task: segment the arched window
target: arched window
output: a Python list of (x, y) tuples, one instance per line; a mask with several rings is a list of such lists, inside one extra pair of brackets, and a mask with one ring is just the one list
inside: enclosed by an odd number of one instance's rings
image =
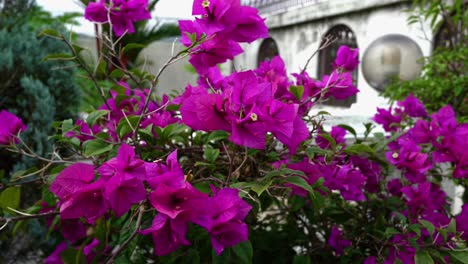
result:
[[(321, 48), (325, 43), (327, 39), (333, 38), (335, 40), (329, 45), (320, 51), (318, 57), (319, 61), (318, 66), (318, 76), (319, 80), (323, 75), (329, 75), (333, 70), (333, 63), (335, 59), (337, 51), (340, 46), (345, 45), (351, 48), (358, 48), (356, 39), (355, 35), (352, 30), (348, 27), (344, 25), (336, 25), (329, 30), (324, 36), (320, 45)], [(356, 102), (356, 95), (354, 95), (345, 100), (336, 100), (331, 98), (324, 102), (325, 105), (340, 106), (345, 107), (349, 107)], [(352, 72), (352, 76), (354, 81), (354, 85), (357, 86), (358, 70), (357, 68)]]
[(266, 38), (268, 39), (263, 40), (258, 53), (257, 66), (259, 66), (263, 61), (267, 60), (271, 60), (271, 59), (279, 54), (278, 48), (276, 42), (271, 38)]

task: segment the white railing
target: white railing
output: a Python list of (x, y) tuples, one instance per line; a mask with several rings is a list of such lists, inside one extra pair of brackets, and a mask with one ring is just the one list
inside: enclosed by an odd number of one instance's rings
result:
[(297, 8), (322, 2), (327, 0), (241, 0), (242, 4), (251, 6), (257, 8), (261, 14), (269, 14), (285, 12), (287, 10), (291, 8)]

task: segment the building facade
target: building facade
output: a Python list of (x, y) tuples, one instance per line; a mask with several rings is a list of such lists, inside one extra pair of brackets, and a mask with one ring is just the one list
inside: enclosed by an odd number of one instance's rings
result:
[[(432, 49), (432, 33), (428, 24), (424, 22), (408, 25), (407, 19), (409, 15), (406, 11), (412, 2), (399, 0), (246, 0), (242, 3), (258, 8), (261, 15), (265, 18), (270, 31), (270, 39), (260, 40), (244, 47), (245, 53), (235, 58), (234, 69), (239, 70), (255, 68), (259, 62), (274, 55), (279, 54), (284, 60), (289, 73), (299, 72), (304, 66), (311, 55), (318, 50), (331, 34), (337, 41), (316, 54), (311, 60), (307, 69), (310, 76), (320, 79), (325, 74), (330, 74), (331, 66), (338, 46), (345, 44), (360, 50), (360, 61), (371, 43), (380, 37), (391, 34), (399, 34), (407, 37), (416, 43), (424, 56), (429, 56)], [(364, 79), (361, 66), (353, 74), (356, 86), (360, 91), (355, 98), (351, 98), (343, 102), (328, 102), (314, 108), (318, 111), (325, 110), (333, 114), (333, 118), (329, 121), (329, 125), (344, 123), (354, 126), (360, 132), (364, 131), (363, 122), (368, 122), (370, 117), (375, 113), (377, 107), (388, 107), (387, 100), (379, 96), (379, 92)]]

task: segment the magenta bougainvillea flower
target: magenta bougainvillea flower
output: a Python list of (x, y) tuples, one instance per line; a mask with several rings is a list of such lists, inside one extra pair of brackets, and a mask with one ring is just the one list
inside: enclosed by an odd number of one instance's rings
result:
[(343, 254), (344, 253), (344, 249), (351, 246), (351, 241), (347, 240), (342, 237), (342, 232), (335, 226), (333, 226), (330, 232), (330, 237), (329, 235), (328, 243), (334, 250), (338, 256)]
[(386, 259), (384, 263), (395, 263), (397, 259), (404, 264), (410, 264), (414, 263), (414, 257), (416, 253), (416, 249), (410, 244), (409, 239), (416, 235), (413, 233), (408, 233), (407, 235), (403, 235), (399, 234), (393, 236), (390, 240), (391, 246), (388, 247), (388, 254)]
[(400, 147), (399, 151), (392, 151), (386, 152), (386, 157), (389, 162), (398, 168), (406, 170), (407, 173), (405, 173), (406, 178), (412, 182), (425, 182), (426, 178), (423, 174), (432, 167), (428, 154), (422, 153), (421, 148), (412, 141), (402, 137), (397, 141)]
[(146, 230), (142, 230), (141, 233), (145, 235), (151, 234), (153, 238), (155, 250), (156, 255), (161, 256), (169, 254), (176, 250), (183, 245), (190, 245), (190, 242), (186, 239), (185, 235), (187, 231), (187, 222), (179, 219), (172, 219), (164, 214), (160, 213), (153, 219), (152, 226)]
[[(331, 130), (329, 135), (335, 140), (336, 145), (345, 145), (345, 142), (346, 130), (338, 126), (333, 126)], [(324, 149), (330, 148), (331, 144), (328, 140), (320, 136), (323, 133), (318, 133), (316, 140), (317, 145), (321, 148)]]
[(387, 189), (390, 194), (394, 196), (400, 197), (402, 194), (401, 189), (403, 186), (400, 179), (391, 179), (387, 184)]
[(334, 97), (335, 99), (342, 100), (346, 99), (351, 96), (357, 94), (359, 91), (353, 84), (352, 76), (350, 72), (345, 72), (341, 73), (336, 71), (336, 70), (329, 75), (324, 75), (321, 81), (317, 82), (317, 86), (322, 90), (325, 90), (324, 94), (324, 98)]
[(226, 62), (227, 60), (232, 59), (243, 52), (243, 50), (239, 44), (235, 41), (217, 36), (215, 36), (204, 42), (192, 50), (191, 57), (189, 60), (199, 74), (206, 74), (211, 68), (216, 66), (217, 64)]
[(86, 237), (86, 228), (85, 226), (80, 219), (65, 219), (61, 221), (61, 232), (64, 238), (72, 242), (75, 242), (81, 239)]
[(100, 180), (84, 187), (73, 193), (64, 200), (61, 204), (60, 209), (60, 213), (61, 219), (68, 219), (85, 218), (89, 223), (93, 223), (107, 212), (109, 208), (108, 204), (104, 196), (104, 181)]
[(255, 73), (260, 82), (266, 82), (271, 84), (272, 93), (276, 99), (283, 99), (286, 94), (288, 95), (288, 99), (292, 99), (295, 98), (293, 94), (290, 93), (288, 89), (290, 85), (285, 65), (283, 60), (280, 56), (276, 56), (269, 60), (262, 62), (258, 68), (254, 70)]
[(369, 193), (375, 193), (380, 191), (380, 183), (384, 177), (380, 165), (376, 162), (363, 157), (355, 156), (351, 156), (350, 159), (353, 165), (367, 178), (365, 188)]
[(258, 10), (249, 6), (242, 6), (239, 0), (231, 0), (227, 1), (223, 0), (195, 0), (193, 4), (192, 15), (200, 15), (202, 16), (195, 21), (200, 25), (200, 27), (207, 35), (211, 35), (215, 34), (223, 36), (225, 38), (229, 38), (237, 42), (252, 42), (257, 39), (268, 37), (268, 30), (264, 22), (264, 19), (258, 15)]
[(170, 218), (195, 223), (207, 229), (211, 228), (211, 218), (209, 217), (207, 204), (208, 202), (208, 195), (205, 194), (192, 187), (188, 182), (184, 188), (174, 188), (161, 184), (151, 193), (149, 199), (152, 205), (157, 211), (166, 215)]
[(94, 170), (94, 166), (89, 164), (81, 163), (74, 163), (74, 164), (66, 168), (60, 172), (53, 182), (50, 187), (50, 191), (54, 194), (61, 199), (65, 199), (70, 195), (79, 191), (93, 182), (95, 178)]
[(23, 124), (22, 120), (15, 115), (3, 109), (0, 113), (0, 145), (7, 145), (11, 143), (18, 143), (18, 139), (16, 137), (20, 132), (24, 132), (27, 128), (27, 126)]
[(366, 177), (358, 170), (354, 168), (348, 164), (337, 167), (339, 166), (333, 165), (324, 166), (323, 165), (321, 169), (324, 176), (325, 180), (324, 186), (328, 187), (331, 190), (339, 190), (344, 199), (354, 201), (362, 201), (366, 199), (366, 198), (363, 192), (363, 188), (366, 181)]
[(225, 188), (218, 191), (214, 196), (210, 198), (211, 204), (211, 215), (213, 219), (213, 225), (209, 232), (214, 250), (219, 255), (221, 254), (225, 247), (231, 247), (243, 241), (248, 241), (248, 226), (243, 222), (252, 207), (246, 202), (239, 197), (237, 189)]
[(359, 49), (354, 49), (350, 48), (347, 46), (340, 46), (338, 49), (336, 57), (334, 63), (334, 67), (337, 68), (341, 68), (348, 71), (352, 71), (358, 66), (359, 62)]
[(430, 122), (420, 119), (418, 120), (417, 120), (413, 127), (407, 132), (416, 143), (421, 144), (428, 143), (434, 140), (437, 136), (431, 128)]
[(186, 185), (184, 173), (178, 162), (177, 157), (177, 149), (167, 156), (166, 165), (164, 165), (159, 161), (148, 163), (146, 163), (147, 182), (150, 187), (154, 190), (161, 184), (176, 189), (181, 188), (185, 188)]
[(236, 72), (229, 76), (219, 89), (219, 93), (209, 93), (205, 87), (195, 87), (188, 86), (184, 94), (177, 99), (181, 104), (180, 112), (184, 123), (194, 129), (207, 131), (222, 130), (232, 133), (229, 138), (234, 143), (252, 148), (263, 149), (265, 145), (267, 132), (271, 132), (278, 140), (289, 148), (290, 152), (294, 153), (299, 144), (309, 137), (308, 129), (298, 112), (299, 105), (290, 102), (286, 103), (274, 98), (271, 84), (263, 81), (262, 78), (258, 78), (252, 70), (244, 72)]
[(98, 239), (94, 238), (92, 241), (83, 248), (83, 253), (86, 258), (86, 260), (88, 263), (92, 263), (97, 254), (96, 249), (100, 243)]
[[(305, 174), (304, 178), (308, 184), (313, 185), (319, 178), (323, 177), (322, 173), (318, 165), (312, 163), (308, 158), (304, 158), (301, 162), (289, 164), (287, 160), (281, 161), (272, 165), (277, 169), (281, 168), (281, 164), (286, 164), (286, 167), (290, 169), (301, 171)], [(303, 197), (307, 197), (308, 191), (298, 186), (288, 183), (284, 185), (291, 188), (291, 195), (298, 195)]]
[(231, 126), (227, 117), (227, 113), (224, 108), (225, 108), (223, 96), (219, 94), (209, 94), (205, 88), (193, 88), (187, 87), (183, 97), (186, 97), (181, 106), (180, 110), (184, 124), (194, 129), (199, 130), (210, 131), (221, 130), (230, 131)]
[(444, 191), (440, 189), (437, 185), (429, 182), (424, 182), (426, 183), (421, 183), (416, 186), (407, 186), (400, 189), (406, 198), (406, 203), (410, 210), (413, 215), (419, 215), (423, 211), (433, 212), (435, 210), (443, 210), (443, 207), (446, 203), (445, 199), (446, 195)]
[(94, 139), (96, 134), (97, 134), (103, 130), (98, 127), (98, 125), (94, 125), (91, 129), (87, 123), (84, 121), (79, 119), (75, 121), (75, 126), (79, 127), (79, 131), (70, 131), (65, 134), (66, 137), (74, 137), (80, 140), (81, 143), (85, 142), (85, 141)]
[(404, 108), (404, 113), (405, 113), (411, 117), (427, 117), (427, 113), (423, 104), (415, 97), (411, 94), (403, 101), (400, 101), (396, 104), (399, 104), (397, 105)]
[(68, 247), (68, 245), (67, 241), (62, 241), (56, 246), (54, 250), (44, 261), (45, 264), (63, 264), (62, 258), (61, 257), (61, 253), (65, 251)]
[(377, 108), (377, 112), (379, 112), (371, 119), (374, 121), (379, 124), (383, 126), (384, 130), (388, 132), (391, 131), (397, 131), (400, 124), (402, 120), (401, 115), (397, 114), (397, 115), (392, 114), (392, 109), (391, 106), (388, 110), (381, 108)]
[(130, 34), (136, 32), (133, 23), (137, 21), (151, 19), (151, 15), (147, 8), (148, 4), (148, 0), (100, 0), (97, 2), (90, 2), (85, 10), (85, 18), (90, 21), (100, 23), (108, 23), (109, 19), (113, 30), (117, 37), (126, 33)]
[(122, 144), (118, 152), (117, 157), (110, 160), (102, 164), (97, 170), (103, 179), (109, 180), (112, 176), (117, 175), (129, 174), (143, 181), (146, 177), (146, 168), (143, 160), (136, 158), (134, 148), (126, 144)]
[[(268, 37), (268, 30), (262, 18), (258, 14), (256, 9), (249, 6), (242, 6), (239, 0), (195, 0), (193, 4), (192, 14), (201, 16), (194, 21), (183, 21), (179, 22), (182, 35), (181, 42), (189, 48), (194, 40), (199, 41), (203, 35), (205, 38), (201, 44), (191, 50), (191, 57), (189, 61), (200, 75), (204, 75), (208, 73), (212, 67), (229, 59), (232, 59), (243, 51), (238, 42), (252, 42), (260, 38), (264, 38)], [(193, 39), (189, 39), (188, 35), (194, 35)]]
[(146, 190), (142, 180), (133, 175), (129, 173), (118, 173), (106, 181), (105, 188), (104, 196), (108, 202), (110, 206), (115, 212), (117, 217), (119, 217), (125, 213), (130, 209), (132, 205), (146, 199)]
[(468, 241), (468, 204), (464, 204), (462, 207), (462, 210), (460, 214), (455, 217), (457, 230), (458, 231), (461, 233), (462, 233), (462, 238)]

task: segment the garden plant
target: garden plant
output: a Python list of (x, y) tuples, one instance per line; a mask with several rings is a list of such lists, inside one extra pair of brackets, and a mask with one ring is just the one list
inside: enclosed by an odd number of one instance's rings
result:
[[(450, 104), (430, 114), (415, 96), (410, 95), (387, 109), (378, 109), (373, 119), (386, 133), (374, 132), (374, 123), (363, 124), (365, 132), (362, 136), (345, 123), (328, 129), (324, 124), (330, 113), (315, 111), (314, 106), (330, 98), (343, 100), (359, 92), (350, 74), (359, 64), (359, 51), (343, 46), (338, 50), (333, 71), (317, 81), (309, 76), (306, 65), (290, 78), (280, 56), (264, 62), (256, 69), (223, 74), (218, 67), (243, 52), (241, 44), (268, 37), (268, 29), (255, 8), (241, 5), (239, 0), (194, 0), (193, 9), (194, 20), (179, 21), (183, 50), (175, 51), (158, 73), (150, 73), (120, 61), (129, 50), (140, 47), (138, 42), (122, 45), (122, 40), (135, 31), (133, 23), (151, 18), (147, 0), (89, 1), (84, 14), (86, 19), (107, 27), (100, 40), (104, 48), (96, 64), (90, 63), (82, 56), (85, 49), (73, 42), (69, 35), (50, 29), (43, 30), (39, 36), (65, 44), (69, 51), (47, 55), (44, 60), (69, 61), (81, 69), (101, 101), (100, 106), (77, 119), (60, 120), (52, 124), (55, 133), (48, 138), (54, 145), (53, 150), (43, 155), (35, 152), (23, 134), (35, 128), (9, 109), (0, 109), (0, 147), (13, 155), (23, 155), (38, 160), (40, 165), (13, 173), (3, 179), (0, 191), (0, 230), (14, 234), (27, 231), (24, 222), (37, 220), (49, 230), (46, 238), (54, 243), (54, 249), (45, 249), (44, 263), (443, 263), (468, 263), (468, 206), (464, 205), (454, 214), (453, 201), (442, 188), (443, 183), (465, 184), (468, 173), (468, 125), (459, 122)], [(186, 56), (198, 75), (198, 83), (188, 84), (180, 95), (155, 97), (159, 79), (165, 69)], [(25, 185), (41, 182), (41, 199), (30, 204), (21, 201)]]

